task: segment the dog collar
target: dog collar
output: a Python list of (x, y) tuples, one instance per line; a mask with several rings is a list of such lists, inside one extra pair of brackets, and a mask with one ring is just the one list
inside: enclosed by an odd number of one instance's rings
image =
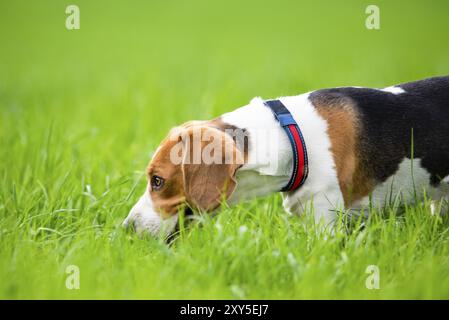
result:
[(308, 174), (308, 160), (306, 147), (300, 128), (287, 108), (282, 104), (280, 100), (268, 100), (263, 102), (273, 113), (275, 117), (286, 133), (290, 141), (293, 153), (293, 172), (287, 185), (283, 187), (280, 191), (284, 192), (293, 191), (302, 186), (306, 179)]

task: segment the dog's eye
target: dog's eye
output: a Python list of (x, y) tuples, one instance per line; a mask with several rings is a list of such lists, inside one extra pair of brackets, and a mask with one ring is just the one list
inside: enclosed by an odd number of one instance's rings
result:
[(156, 191), (162, 188), (164, 184), (165, 180), (159, 176), (153, 175), (151, 178), (151, 184), (152, 190), (154, 190)]

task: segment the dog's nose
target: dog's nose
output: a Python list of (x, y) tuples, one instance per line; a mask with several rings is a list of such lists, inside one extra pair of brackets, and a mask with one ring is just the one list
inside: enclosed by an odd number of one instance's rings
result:
[(136, 220), (127, 218), (122, 224), (122, 226), (125, 230), (133, 232), (136, 231), (137, 227), (137, 222)]
[(134, 226), (134, 219), (131, 219), (133, 218), (129, 216), (123, 221), (122, 226), (122, 227), (126, 228), (126, 229), (130, 227), (130, 226)]
[(124, 228), (135, 227), (136, 220), (140, 215), (136, 212), (139, 212), (133, 207), (129, 212), (122, 224), (122, 225)]
[(122, 224), (122, 227), (127, 228), (128, 228), (129, 224), (129, 220), (127, 219), (125, 219)]

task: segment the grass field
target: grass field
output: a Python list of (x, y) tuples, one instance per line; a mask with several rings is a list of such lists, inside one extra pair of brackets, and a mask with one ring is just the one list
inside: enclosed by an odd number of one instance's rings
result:
[[(171, 246), (159, 240), (139, 238), (119, 226), (146, 186), (144, 170), (153, 150), (172, 126), (193, 119), (207, 119), (245, 104), (254, 96), (271, 97), (296, 94), (324, 87), (351, 85), (381, 87), (435, 75), (449, 74), (449, 1), (269, 1), (86, 1), (2, 1), (0, 8), (0, 299), (30, 298), (71, 299), (93, 298), (182, 299), (244, 298), (291, 299), (326, 298), (386, 299), (395, 298), (449, 298), (449, 218), (429, 215), (429, 203), (407, 208), (405, 214), (373, 208), (365, 229), (331, 237), (317, 233), (310, 219), (287, 216), (283, 211), (279, 194), (226, 209), (216, 217), (200, 216), (199, 222), (183, 230)], [(68, 31), (65, 27), (65, 8), (72, 2), (80, 7), (81, 29)], [(368, 30), (365, 26), (367, 4), (376, 4), (380, 7), (381, 30)], [(368, 265), (379, 266), (381, 288), (369, 291), (365, 285)], [(66, 289), (67, 269), (71, 265), (79, 266), (80, 290)]]

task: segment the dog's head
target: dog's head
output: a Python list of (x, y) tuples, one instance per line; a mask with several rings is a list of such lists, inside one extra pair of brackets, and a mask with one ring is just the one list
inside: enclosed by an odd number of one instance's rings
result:
[(237, 170), (242, 166), (244, 160), (235, 140), (229, 132), (211, 122), (193, 121), (172, 129), (167, 137), (161, 143), (148, 166), (147, 171), (148, 186), (138, 202), (134, 206), (124, 222), (124, 226), (133, 225), (138, 233), (146, 231), (155, 236), (165, 236), (169, 234), (175, 229), (178, 219), (178, 214), (186, 208), (197, 209), (206, 212), (210, 212), (220, 206), (221, 201), (229, 198), (235, 188), (237, 183), (235, 178)]

